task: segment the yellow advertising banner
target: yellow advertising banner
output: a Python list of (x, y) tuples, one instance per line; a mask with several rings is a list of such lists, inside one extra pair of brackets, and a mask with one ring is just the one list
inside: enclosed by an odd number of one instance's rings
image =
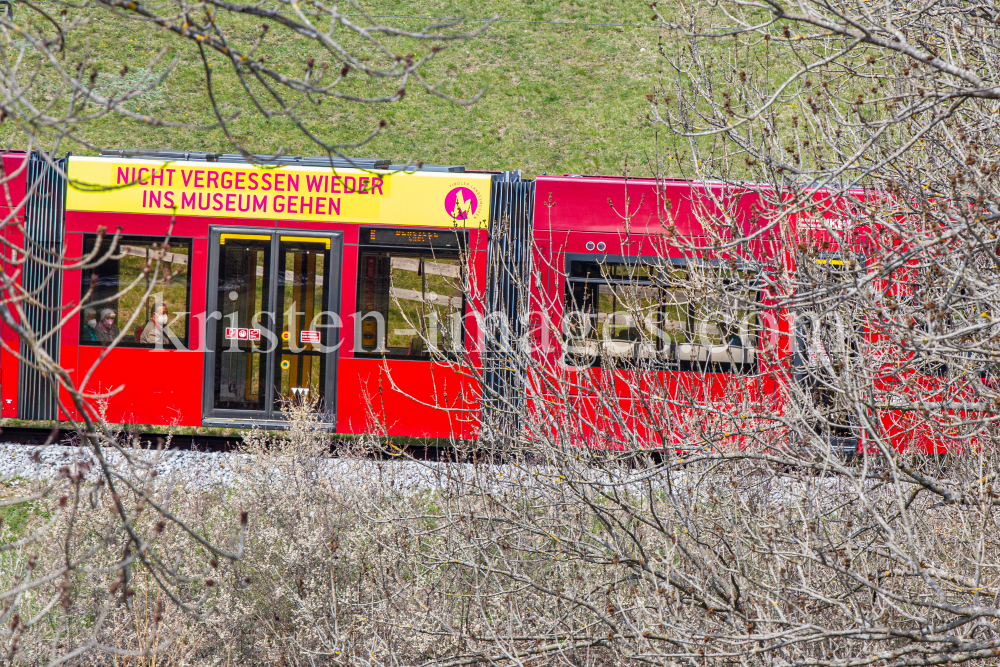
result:
[(82, 157), (70, 157), (66, 210), (212, 217), (382, 224), (396, 226), (487, 228), (489, 215), (490, 175), (424, 172), (395, 172), (291, 166), (271, 167), (228, 163)]

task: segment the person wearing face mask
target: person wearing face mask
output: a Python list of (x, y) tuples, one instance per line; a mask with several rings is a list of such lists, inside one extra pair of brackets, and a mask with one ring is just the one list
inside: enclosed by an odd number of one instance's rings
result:
[(145, 344), (162, 345), (168, 341), (167, 329), (166, 327), (168, 320), (168, 310), (165, 304), (161, 302), (156, 302), (153, 307), (153, 315), (143, 330), (140, 336), (139, 342)]
[(95, 342), (98, 340), (97, 335), (97, 311), (93, 308), (86, 308), (83, 312), (83, 324), (81, 328), (81, 342)]
[(116, 324), (116, 311), (110, 308), (103, 308), (100, 314), (100, 321), (98, 322), (95, 330), (96, 340), (105, 343), (111, 343), (119, 334), (119, 330)]

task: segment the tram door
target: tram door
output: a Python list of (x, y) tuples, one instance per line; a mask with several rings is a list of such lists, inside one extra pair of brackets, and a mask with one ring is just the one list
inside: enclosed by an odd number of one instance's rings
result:
[[(223, 235), (220, 250), (217, 307), (221, 314), (221, 321), (216, 331), (215, 386), (214, 406), (218, 409), (246, 411), (260, 411), (266, 408), (267, 383), (265, 338), (255, 332), (260, 330), (261, 313), (268, 312), (270, 272), (271, 238), (266, 236), (235, 238), (236, 235)], [(247, 331), (241, 339), (239, 331)]]
[(342, 240), (339, 234), (281, 233), (246, 232), (242, 230), (215, 230), (212, 235), (212, 250), (208, 296), (205, 417), (206, 425), (245, 425), (249, 422), (281, 420), (282, 410), (292, 402), (304, 403), (333, 420), (336, 361), (335, 345), (339, 339), (339, 286)]
[(322, 399), (325, 376), (324, 357), (321, 351), (321, 342), (327, 329), (320, 320), (328, 317), (322, 315), (330, 283), (325, 279), (329, 240), (313, 239), (306, 237), (281, 237), (279, 248), (278, 294), (279, 302), (277, 312), (282, 313), (281, 342), (280, 354), (275, 355), (275, 401)]

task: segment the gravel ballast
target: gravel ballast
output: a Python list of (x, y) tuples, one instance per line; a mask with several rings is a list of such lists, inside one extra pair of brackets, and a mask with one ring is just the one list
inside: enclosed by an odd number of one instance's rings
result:
[[(295, 461), (270, 454), (260, 461), (252, 454), (222, 452), (127, 450), (139, 464), (131, 468), (132, 473), (148, 479), (148, 469), (156, 469), (156, 484), (175, 485), (192, 491), (241, 486), (251, 481), (258, 484), (321, 483), (333, 489), (361, 491), (365, 489), (393, 494), (475, 487), (481, 492), (493, 493), (515, 489), (544, 494), (549, 484), (563, 484), (565, 470), (543, 466), (523, 467), (500, 465), (404, 460), (375, 460), (358, 457), (313, 457)], [(62, 471), (69, 472), (81, 469), (75, 466), (91, 461), (86, 477), (92, 481), (98, 478), (97, 460), (93, 453), (83, 448), (63, 445), (44, 446), (0, 443), (0, 483), (15, 484), (56, 478)], [(666, 493), (684, 492), (690, 486), (698, 487), (699, 476), (676, 470), (667, 475), (662, 469), (623, 469), (611, 477), (606, 470), (583, 468), (574, 470), (586, 485), (646, 494), (649, 484)], [(793, 490), (802, 485), (802, 481), (779, 477), (772, 480), (771, 495), (774, 501), (794, 496)], [(129, 470), (120, 451), (105, 449), (105, 457), (120, 475)], [(812, 480), (811, 485), (836, 483), (835, 479)]]
[[(306, 467), (310, 474), (336, 485), (382, 483), (394, 488), (406, 488), (413, 490), (442, 488), (458, 475), (473, 474), (472, 465), (416, 461), (378, 461), (355, 458), (324, 458), (310, 461)], [(130, 455), (156, 469), (158, 482), (178, 483), (191, 489), (238, 485), (244, 482), (246, 473), (268, 475), (267, 471), (255, 465), (255, 457), (251, 454), (178, 450), (157, 451), (131, 450)], [(56, 478), (62, 470), (90, 460), (94, 465), (85, 476), (92, 480), (97, 478), (97, 459), (91, 452), (77, 447), (61, 445), (44, 446), (0, 443), (0, 482), (15, 483), (19, 480), (43, 480)], [(105, 455), (110, 465), (122, 469), (125, 459), (119, 451), (106, 450)]]

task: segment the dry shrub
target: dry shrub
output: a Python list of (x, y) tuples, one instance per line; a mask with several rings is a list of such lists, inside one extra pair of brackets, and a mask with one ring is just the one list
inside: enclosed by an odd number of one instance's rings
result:
[[(136, 653), (110, 657), (94, 649), (70, 662), (158, 665), (207, 664), (435, 664), (611, 665), (638, 661), (760, 664), (926, 664), (986, 659), (1000, 646), (993, 622), (998, 585), (992, 459), (985, 456), (943, 460), (865, 457), (849, 463), (819, 454), (803, 459), (797, 449), (750, 453), (692, 452), (683, 460), (656, 461), (642, 454), (533, 443), (530, 460), (510, 449), (502, 462), (487, 464), (381, 460), (350, 450), (331, 458), (332, 437), (307, 406), (289, 406), (290, 429), (282, 433), (251, 432), (241, 457), (229, 460), (242, 481), (214, 488), (192, 487), (160, 476), (149, 489), (175, 517), (211, 543), (234, 548), (234, 518), (246, 510), (250, 517), (242, 558), (230, 564), (217, 559), (174, 524), (156, 534), (157, 513), (145, 511), (135, 521), (136, 530), (160, 535), (153, 551), (178, 578), (174, 592), (192, 610), (184, 613), (152, 580), (154, 569), (133, 567), (124, 598), (118, 569), (74, 571), (69, 606), (19, 636), (21, 664), (43, 663), (57, 646), (84, 645), (97, 626), (97, 639), (112, 651)], [(6, 588), (25, 574), (30, 555), (35, 571), (58, 571), (68, 527), (51, 495), (34, 503), (17, 529), (22, 535), (56, 517), (55, 525), (29, 551), (4, 551)], [(80, 536), (106, 534), (107, 498), (75, 518), (77, 547), (98, 546), (90, 567), (120, 562), (122, 541), (90, 544)], [(57, 578), (20, 606), (22, 619), (34, 612), (61, 584)]]

